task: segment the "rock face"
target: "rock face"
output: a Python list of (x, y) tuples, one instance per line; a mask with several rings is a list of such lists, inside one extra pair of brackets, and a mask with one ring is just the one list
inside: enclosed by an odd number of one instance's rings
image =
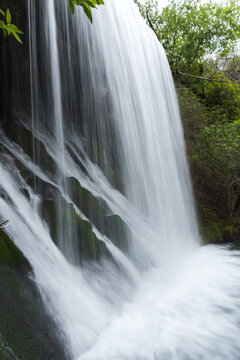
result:
[(31, 360), (35, 359), (44, 360), (48, 359), (65, 360), (67, 357), (64, 352), (64, 348), (57, 331), (55, 325), (46, 312), (42, 303), (40, 294), (32, 278), (31, 266), (4, 231), (0, 229), (0, 326), (0, 360), (14, 360), (18, 359)]
[[(55, 326), (44, 307), (40, 295), (34, 282), (31, 278), (31, 267), (22, 254), (4, 232), (0, 229), (0, 360), (14, 360), (18, 359), (31, 360), (49, 360), (47, 359), (63, 360), (68, 359)], [(21, 128), (17, 129), (14, 123), (14, 109), (22, 107), (25, 109), (30, 109), (29, 66), (28, 25), (27, 10), (27, 1), (23, 0), (2, 0), (0, 6), (5, 12), (8, 7), (12, 15), (12, 22), (21, 29), (25, 33), (22, 37), (23, 45), (19, 44), (13, 37), (4, 38), (2, 32), (0, 32), (0, 46), (1, 50), (0, 59), (0, 123), (7, 132), (11, 132), (11, 136), (16, 140), (21, 137)], [(0, 162), (4, 164), (11, 161), (9, 155), (4, 152), (0, 144)], [(25, 136), (25, 145), (30, 147), (29, 142)], [(21, 92), (21, 97), (17, 95)], [(24, 102), (19, 105), (19, 101)]]
[(57, 338), (57, 332), (55, 326), (44, 309), (40, 295), (33, 281), (30, 277), (31, 272), (24, 274), (7, 265), (0, 263), (0, 355), (0, 359), (49, 360), (47, 359), (63, 360), (67, 359), (63, 346)]
[(4, 264), (21, 273), (25, 273), (31, 270), (31, 269), (30, 265), (21, 252), (17, 248), (7, 235), (5, 234), (3, 230), (0, 229), (0, 264)]
[[(44, 220), (48, 225), (50, 233), (55, 244), (59, 246), (59, 233), (57, 222), (60, 216), (63, 221), (67, 216), (76, 238), (76, 262), (81, 263), (88, 261), (96, 261), (103, 257), (110, 258), (111, 256), (103, 241), (99, 241), (93, 230), (94, 225), (102, 234), (112, 239), (116, 246), (126, 249), (126, 237), (127, 227), (121, 219), (112, 213), (104, 201), (94, 196), (81, 186), (80, 182), (74, 178), (68, 178), (67, 182), (72, 198), (88, 220), (78, 215), (71, 204), (67, 204), (57, 188), (33, 174), (29, 168), (15, 156), (11, 152), (2, 140), (6, 139), (9, 144), (14, 144), (15, 149), (20, 149), (28, 159), (33, 161), (36, 151), (39, 155), (37, 164), (42, 171), (51, 179), (56, 170), (56, 165), (46, 150), (44, 143), (33, 135), (28, 120), (31, 110), (28, 15), (27, 10), (29, 0), (2, 0), (0, 7), (5, 11), (9, 8), (12, 15), (12, 22), (25, 33), (22, 37), (23, 45), (19, 44), (12, 36), (5, 38), (0, 31), (0, 45), (1, 49), (0, 64), (0, 163), (14, 171), (17, 170), (27, 186), (19, 189), (29, 201), (30, 195), (28, 186), (41, 197), (40, 211)], [(68, 359), (60, 336), (52, 320), (48, 315), (42, 303), (40, 295), (34, 282), (31, 278), (31, 266), (25, 257), (16, 247), (3, 230), (0, 229), (0, 360), (4, 359), (45, 360), (50, 359), (63, 360)], [(122, 180), (119, 173), (109, 170), (109, 179), (117, 177), (117, 185), (120, 189)], [(93, 153), (97, 152), (102, 158), (102, 150), (100, 145), (96, 143), (96, 148)], [(59, 199), (62, 205), (60, 215), (58, 210)], [(0, 189), (0, 197), (5, 195)], [(36, 3), (40, 6), (41, 0)], [(8, 219), (0, 219), (0, 222)]]
[[(23, 45), (17, 42), (13, 36), (10, 36), (5, 39), (1, 31), (0, 36), (0, 46), (1, 50), (0, 63), (0, 70), (1, 68), (0, 77), (0, 122), (10, 120), (13, 115), (13, 109), (23, 105), (25, 109), (30, 107), (29, 84), (30, 75), (29, 68), (28, 22), (27, 11), (27, 0), (2, 0), (0, 5), (1, 9), (5, 11), (9, 8), (11, 12), (13, 25), (14, 24), (25, 33), (21, 37)], [(17, 94), (24, 94), (24, 96), (20, 96)]]

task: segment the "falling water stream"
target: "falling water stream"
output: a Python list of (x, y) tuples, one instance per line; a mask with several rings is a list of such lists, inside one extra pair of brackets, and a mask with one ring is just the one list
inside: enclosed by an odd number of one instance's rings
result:
[[(2, 219), (11, 219), (12, 223), (7, 229), (9, 235), (31, 264), (35, 281), (40, 290), (46, 307), (56, 323), (68, 358), (77, 360), (238, 360), (240, 356), (240, 262), (239, 253), (223, 247), (200, 246), (182, 129), (174, 86), (165, 52), (140, 15), (132, 0), (106, 0), (106, 4), (94, 12), (94, 21), (92, 26), (80, 8), (71, 16), (66, 0), (28, 0), (30, 36), (31, 116), (19, 114), (18, 122), (27, 132), (31, 132), (33, 150), (31, 154), (0, 130), (0, 136), (5, 152), (5, 160), (0, 166), (0, 214)], [(56, 203), (55, 233), (44, 215), (44, 204), (50, 200)], [(87, 258), (82, 255), (86, 250), (89, 233), (98, 243), (97, 248), (87, 250), (92, 254)], [(75, 214), (88, 229), (79, 238)], [(79, 192), (92, 202), (91, 206), (76, 195), (76, 185)], [(120, 222), (122, 231), (112, 224), (112, 218)], [(95, 203), (101, 211), (93, 210)]]

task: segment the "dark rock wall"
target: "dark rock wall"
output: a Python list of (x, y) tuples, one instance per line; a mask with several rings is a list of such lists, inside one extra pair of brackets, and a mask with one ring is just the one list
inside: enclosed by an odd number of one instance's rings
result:
[[(40, 295), (31, 277), (31, 271), (28, 272), (28, 276), (0, 262), (0, 360), (8, 359), (39, 360), (64, 360), (68, 358), (59, 342), (59, 338), (55, 326), (46, 312), (42, 303)], [(10, 356), (14, 353), (16, 357)]]
[[(0, 360), (14, 359), (35, 360), (63, 360), (67, 359), (58, 331), (44, 308), (41, 297), (31, 277), (31, 266), (14, 244), (2, 230), (0, 230)], [(21, 133), (15, 120), (16, 111), (30, 112), (30, 83), (28, 27), (27, 0), (1, 0), (0, 8), (5, 11), (9, 8), (12, 16), (12, 23), (25, 32), (21, 37), (23, 44), (18, 43), (13, 36), (5, 38), (0, 31), (0, 122), (10, 138), (16, 140), (21, 138), (22, 143), (31, 150), (31, 144), (26, 141), (26, 137), (20, 137)], [(0, 161), (3, 162), (3, 150), (0, 143)]]
[(16, 26), (25, 33), (21, 37), (23, 44), (18, 43), (14, 37), (12, 36), (5, 38), (2, 32), (0, 34), (0, 47), (1, 48), (0, 63), (0, 121), (6, 121), (6, 119), (10, 120), (14, 115), (14, 109), (18, 109), (22, 108), (26, 109), (30, 109), (30, 82), (29, 59), (29, 43), (28, 39), (29, 35), (28, 30), (27, 0), (2, 0), (0, 5), (2, 10), (6, 11), (8, 7), (12, 16), (12, 23), (16, 25)]

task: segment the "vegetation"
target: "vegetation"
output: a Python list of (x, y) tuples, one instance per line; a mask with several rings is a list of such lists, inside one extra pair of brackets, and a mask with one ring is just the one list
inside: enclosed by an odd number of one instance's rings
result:
[(240, 35), (240, 29), (239, 25), (240, 15), (240, 7), (237, 1), (231, 0), (225, 5), (211, 2), (203, 3), (199, 0), (185, 0), (171, 1), (159, 14), (158, 1), (154, 0), (148, 0), (146, 4), (142, 5), (137, 1), (142, 14), (153, 27), (158, 38), (164, 47), (168, 57), (172, 70), (181, 70), (185, 71), (196, 70), (201, 70), (201, 65), (207, 55), (214, 54), (221, 57), (227, 54), (235, 46)]
[[(12, 16), (9, 9), (5, 12), (0, 8), (0, 29), (1, 29), (4, 36), (5, 37), (12, 35), (16, 38), (18, 42), (22, 43), (20, 36), (23, 32), (17, 26), (12, 23)], [(74, 6), (81, 6), (83, 9), (85, 13), (91, 22), (91, 24), (93, 20), (92, 15), (92, 8), (97, 8), (98, 5), (103, 5), (105, 1), (101, 0), (68, 0), (70, 9), (73, 14), (74, 12)]]
[(23, 32), (15, 26), (12, 22), (12, 17), (9, 9), (7, 9), (6, 14), (0, 7), (0, 16), (1, 14), (0, 23), (0, 29), (2, 29), (3, 35), (6, 37), (12, 35), (16, 38), (18, 42), (22, 43), (21, 39), (19, 35), (19, 34), (23, 34)]
[(239, 206), (240, 196), (240, 164), (239, 160), (240, 156), (240, 120), (234, 122), (218, 125), (220, 124), (214, 124), (204, 127), (198, 136), (192, 158), (195, 161), (201, 161), (205, 163), (205, 166), (209, 168), (212, 176), (219, 185), (226, 190), (226, 205), (229, 211), (230, 218), (233, 215), (236, 209), (236, 215), (238, 215), (240, 210)]
[(200, 230), (206, 241), (219, 241), (226, 240), (226, 232), (232, 238), (240, 234), (240, 86), (240, 56), (236, 50), (240, 37), (240, 1), (230, 0), (223, 4), (215, 3), (211, 1), (204, 3), (199, 0), (185, 0), (171, 1), (160, 13), (157, 0), (149, 0), (143, 5), (135, 0), (138, 5), (143, 16), (165, 48), (176, 84), (183, 121), (188, 154), (190, 162), (200, 219)]
[(68, 0), (69, 2), (69, 6), (72, 13), (74, 13), (74, 5), (82, 7), (85, 13), (91, 22), (92, 22), (92, 8), (97, 8), (98, 4), (99, 5), (105, 4), (103, 0)]

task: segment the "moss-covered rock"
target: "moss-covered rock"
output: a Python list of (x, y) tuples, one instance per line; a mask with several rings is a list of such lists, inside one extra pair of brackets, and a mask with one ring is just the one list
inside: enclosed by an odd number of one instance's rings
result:
[[(17, 144), (21, 147), (25, 154), (29, 156), (32, 160), (34, 155), (34, 154), (38, 154), (36, 159), (34, 159), (37, 163), (37, 165), (41, 167), (45, 173), (55, 173), (56, 167), (53, 160), (49, 155), (46, 150), (45, 146), (43, 143), (33, 136), (32, 132), (25, 127), (15, 119), (13, 119), (10, 121), (4, 122), (3, 125), (4, 130), (9, 139)], [(20, 171), (25, 170), (25, 167), (19, 163), (19, 167)]]
[(104, 231), (107, 236), (108, 237), (112, 240), (115, 245), (124, 250), (128, 249), (127, 248), (127, 232), (128, 230), (127, 226), (121, 218), (117, 215), (110, 215), (104, 217)]
[(4, 340), (0, 333), (0, 359), (3, 360), (18, 360), (16, 356), (13, 351)]
[(85, 215), (87, 217), (97, 225), (99, 225), (101, 221), (102, 217), (105, 214), (110, 212), (110, 210), (106, 202), (101, 199), (95, 197), (86, 189), (82, 187), (78, 180), (72, 177), (68, 179), (71, 196), (74, 201)]
[(117, 215), (113, 214), (109, 207), (105, 201), (99, 198), (95, 197), (87, 190), (82, 187), (78, 180), (74, 178), (69, 178), (69, 184), (72, 198), (81, 210), (91, 221), (99, 230), (103, 234), (110, 238), (115, 244), (117, 246), (122, 249), (126, 249), (127, 245), (127, 233), (128, 229), (127, 226), (121, 218)]
[(49, 359), (56, 360), (66, 360), (67, 358), (60, 341), (60, 337), (52, 320), (50, 319), (43, 306), (40, 295), (33, 281), (9, 266), (0, 263), (0, 355), (0, 359), (3, 360), (7, 359), (12, 360), (45, 360)]
[(238, 227), (236, 224), (230, 223), (224, 219), (219, 218), (217, 214), (214, 213), (212, 209), (206, 207), (202, 207), (200, 211), (200, 216), (199, 227), (201, 236), (205, 243), (227, 243), (236, 241), (238, 234)]
[(4, 231), (0, 229), (0, 263), (8, 265), (13, 268), (19, 271), (26, 271), (30, 269), (30, 265), (29, 263), (22, 253), (15, 245), (13, 242)]
[[(90, 259), (95, 260), (99, 259), (100, 255), (101, 255), (104, 244), (98, 240), (92, 228), (91, 224), (80, 217), (75, 211), (72, 205), (67, 203), (61, 198), (62, 203), (60, 208), (58, 203), (54, 200), (44, 200), (42, 204), (42, 208), (43, 214), (48, 224), (52, 238), (55, 243), (60, 246), (60, 239), (62, 235), (61, 231), (63, 231), (67, 237), (69, 233), (72, 236), (73, 246), (78, 251), (77, 258), (84, 260)], [(59, 227), (59, 221), (62, 224)]]

